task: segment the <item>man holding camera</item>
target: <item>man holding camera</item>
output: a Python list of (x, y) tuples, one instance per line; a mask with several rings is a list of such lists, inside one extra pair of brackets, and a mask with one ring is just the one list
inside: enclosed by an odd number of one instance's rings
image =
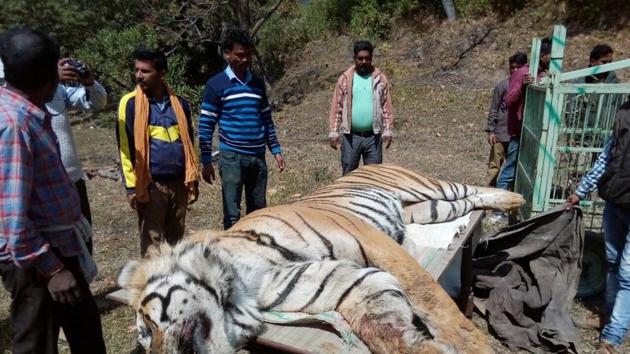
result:
[(71, 128), (70, 119), (66, 113), (71, 110), (86, 112), (94, 109), (99, 110), (104, 108), (107, 102), (107, 94), (102, 85), (95, 80), (93, 72), (83, 63), (75, 59), (64, 58), (59, 61), (57, 66), (60, 83), (57, 87), (53, 99), (46, 103), (46, 108), (52, 117), (52, 128), (57, 137), (63, 165), (69, 177), (76, 187), (79, 194), (82, 213), (91, 224), (91, 214), (83, 171), (78, 155), (75, 140)]
[(57, 141), (51, 127), (51, 117), (44, 108), (44, 104), (51, 100), (58, 86), (58, 71), (59, 47), (49, 36), (22, 27), (0, 35), (1, 56), (4, 63), (6, 87), (0, 88), (0, 174), (2, 178), (0, 185), (0, 274), (5, 289), (11, 293), (11, 311), (10, 320), (13, 330), (13, 353), (58, 353), (57, 343), (61, 326), (65, 334), (72, 353), (106, 353), (98, 310), (88, 283), (94, 276), (94, 265), (83, 242), (89, 231), (78, 207), (79, 202), (75, 189), (63, 168), (59, 155)]

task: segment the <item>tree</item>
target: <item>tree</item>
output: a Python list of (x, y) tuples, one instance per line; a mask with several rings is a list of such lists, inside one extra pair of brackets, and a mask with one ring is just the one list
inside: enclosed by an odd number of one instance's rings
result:
[(455, 6), (453, 0), (442, 0), (442, 4), (448, 20), (453, 21), (456, 19), (456, 13)]

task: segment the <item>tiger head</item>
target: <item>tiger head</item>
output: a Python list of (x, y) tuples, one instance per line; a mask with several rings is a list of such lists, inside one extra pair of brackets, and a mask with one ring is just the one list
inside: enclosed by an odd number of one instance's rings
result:
[(150, 258), (141, 262), (131, 261), (125, 265), (118, 276), (117, 283), (132, 294), (132, 305), (136, 310), (136, 321), (139, 342), (149, 353), (231, 353), (248, 342), (262, 329), (262, 323), (256, 299), (248, 293), (243, 283), (235, 272), (230, 262), (230, 258), (224, 251), (213, 249), (206, 244), (184, 241), (172, 248), (166, 245), (160, 246), (160, 256)]

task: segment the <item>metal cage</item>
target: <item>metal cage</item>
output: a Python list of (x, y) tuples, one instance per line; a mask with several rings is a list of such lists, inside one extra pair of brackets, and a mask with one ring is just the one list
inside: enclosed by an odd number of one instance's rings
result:
[[(620, 105), (628, 100), (630, 95), (630, 84), (590, 84), (576, 83), (575, 79), (600, 73), (623, 69), (630, 67), (630, 59), (620, 61), (565, 73), (561, 72), (566, 33), (564, 26), (555, 26), (553, 39), (550, 68), (550, 75), (539, 83), (531, 85), (527, 89), (515, 184), (514, 190), (525, 197), (526, 203), (520, 210), (520, 217), (524, 219), (564, 203), (567, 197), (574, 192), (584, 175), (590, 170), (611, 134), (616, 112)], [(601, 233), (603, 201), (594, 193), (587, 199), (580, 202), (584, 212), (583, 225), (587, 231)], [(530, 74), (535, 77), (537, 70), (540, 46), (540, 39), (535, 38), (533, 42), (530, 67)]]

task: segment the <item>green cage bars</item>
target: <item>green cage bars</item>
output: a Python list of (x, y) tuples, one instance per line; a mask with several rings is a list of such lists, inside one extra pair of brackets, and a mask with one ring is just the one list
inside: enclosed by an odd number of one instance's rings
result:
[[(563, 73), (562, 66), (566, 35), (566, 29), (558, 24), (554, 29), (549, 77), (542, 79), (540, 83), (529, 85), (527, 89), (515, 184), (514, 189), (525, 197), (526, 203), (520, 210), (520, 217), (524, 219), (563, 203), (568, 196), (575, 191), (584, 174), (590, 170), (611, 133), (616, 111), (620, 105), (630, 98), (630, 84), (590, 84), (576, 83), (576, 79), (599, 73), (630, 68), (630, 59), (623, 60), (599, 66)], [(601, 218), (603, 203), (594, 192), (588, 199), (581, 202), (584, 213), (583, 223), (586, 230), (601, 233)], [(532, 43), (532, 50), (530, 60), (530, 74), (535, 77), (538, 67), (541, 39), (535, 38)]]

